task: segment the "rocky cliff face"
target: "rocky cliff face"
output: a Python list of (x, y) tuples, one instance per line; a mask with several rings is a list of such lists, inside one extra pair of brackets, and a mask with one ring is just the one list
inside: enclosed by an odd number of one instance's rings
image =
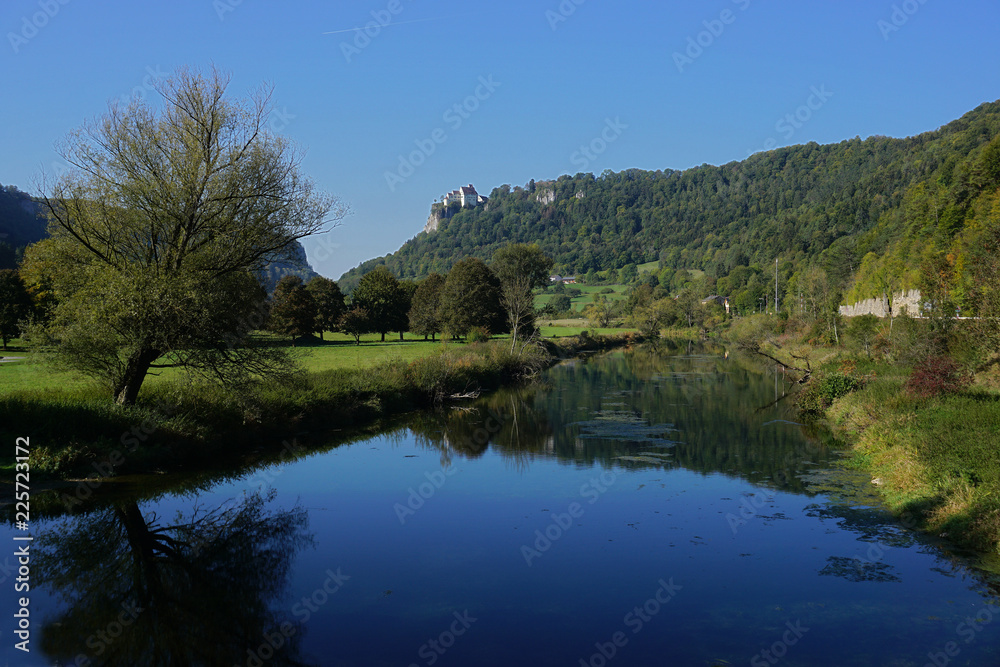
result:
[[(840, 306), (839, 311), (842, 316), (849, 317), (871, 314), (883, 318), (890, 316), (890, 308), (888, 299), (871, 298), (850, 305)], [(921, 295), (919, 290), (908, 290), (910, 291), (894, 293), (892, 300), (892, 315), (899, 316), (904, 312), (912, 317), (920, 316)]]
[(269, 294), (272, 294), (279, 280), (286, 275), (296, 275), (302, 278), (303, 282), (307, 282), (318, 275), (309, 264), (305, 251), (301, 244), (296, 241), (288, 257), (269, 263), (257, 276)]
[(454, 209), (444, 207), (440, 204), (433, 204), (429, 216), (423, 230), (427, 234), (437, 230), (442, 220), (448, 219), (454, 215)]
[(547, 205), (552, 203), (556, 200), (555, 190), (539, 190), (536, 195), (536, 198), (539, 203), (543, 205)]

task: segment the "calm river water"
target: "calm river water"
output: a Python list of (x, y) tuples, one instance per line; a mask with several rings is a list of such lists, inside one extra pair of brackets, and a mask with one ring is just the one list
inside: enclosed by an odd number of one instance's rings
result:
[[(270, 464), (196, 479), (144, 478), (104, 485), (71, 515), (51, 501), (35, 524), (31, 555), (31, 654), (15, 650), (11, 614), (0, 628), (9, 665), (319, 665), (340, 666), (641, 665), (1000, 666), (1000, 587), (945, 545), (906, 531), (879, 507), (868, 479), (841, 467), (834, 443), (805, 434), (784, 394), (791, 386), (772, 370), (740, 357), (666, 347), (613, 353), (557, 365), (535, 386), (495, 394), (460, 408), (412, 416), (379, 436), (303, 451), (289, 436), (287, 456)], [(5, 609), (15, 609), (10, 560), (3, 563)], [(13, 546), (9, 525), (0, 539)]]

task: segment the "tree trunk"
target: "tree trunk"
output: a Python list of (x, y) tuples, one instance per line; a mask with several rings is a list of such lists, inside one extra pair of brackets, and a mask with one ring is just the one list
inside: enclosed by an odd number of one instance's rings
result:
[(381, 342), (385, 342), (385, 332), (381, 332)]
[(162, 354), (157, 350), (143, 347), (132, 354), (127, 361), (125, 371), (114, 387), (113, 392), (115, 402), (120, 405), (134, 405), (136, 401), (139, 391), (151, 365)]
[(323, 341), (324, 341), (324, 331), (321, 329), (319, 333), (320, 333), (320, 340)]
[(404, 333), (405, 332), (401, 331), (399, 333), (399, 340), (402, 341), (404, 340)]

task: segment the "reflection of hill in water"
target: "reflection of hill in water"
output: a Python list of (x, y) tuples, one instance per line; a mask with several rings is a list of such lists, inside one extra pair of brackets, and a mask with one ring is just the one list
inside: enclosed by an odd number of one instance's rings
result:
[(787, 400), (773, 403), (791, 389), (792, 384), (768, 367), (756, 367), (754, 360), (717, 353), (690, 353), (695, 350), (643, 347), (564, 363), (548, 371), (542, 384), (501, 391), (477, 401), (471, 408), (418, 416), (409, 426), (424, 445), (464, 456), (480, 456), (489, 446), (523, 466), (535, 455), (546, 455), (585, 465), (675, 465), (703, 473), (719, 472), (796, 491), (805, 491), (807, 487), (797, 476), (815, 465), (829, 463), (827, 447), (804, 435)]

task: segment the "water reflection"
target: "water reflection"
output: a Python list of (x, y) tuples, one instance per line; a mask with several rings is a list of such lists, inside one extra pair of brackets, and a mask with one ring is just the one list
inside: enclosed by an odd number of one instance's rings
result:
[[(791, 626), (810, 629), (781, 665), (924, 665), (930, 652), (953, 642), (968, 617), (987, 621), (949, 665), (996, 665), (1000, 625), (989, 623), (997, 590), (966, 564), (923, 536), (905, 530), (883, 510), (867, 477), (836, 464), (837, 445), (821, 432), (803, 432), (784, 396), (794, 388), (779, 370), (737, 355), (725, 356), (686, 346), (675, 350), (634, 349), (566, 363), (547, 371), (541, 384), (501, 392), (441, 412), (420, 412), (350, 447), (341, 435), (324, 446), (269, 462), (257, 459), (207, 488), (208, 474), (168, 494), (143, 478), (115, 491), (108, 482), (84, 506), (88, 510), (49, 527), (44, 553), (35, 560), (46, 570), (44, 589), (64, 596), (64, 605), (37, 595), (44, 651), (65, 664), (84, 652), (98, 664), (259, 664), (300, 664), (313, 654), (320, 664), (385, 665), (468, 665), (600, 664), (594, 643), (628, 632), (615, 664), (758, 664)], [(353, 581), (301, 624), (288, 619), (291, 601), (317, 594), (334, 554)], [(662, 579), (684, 587), (640, 633), (633, 633), (624, 615), (650, 599)], [(310, 540), (303, 510), (278, 510), (256, 495), (241, 503), (223, 502), (263, 483), (277, 487), (280, 499), (303, 498), (318, 548), (300, 552)], [(442, 656), (426, 651), (465, 612), (478, 620)], [(195, 487), (215, 505), (191, 512), (187, 492)], [(287, 628), (290, 641), (261, 652), (266, 637), (283, 637)], [(526, 563), (525, 544), (539, 553)], [(98, 632), (117, 636), (102, 645)]]
[[(63, 597), (68, 606), (43, 626), (41, 648), (49, 657), (71, 664), (118, 665), (227, 665), (268, 643), (269, 665), (303, 665), (298, 651), (304, 627), (271, 610), (271, 604), (286, 587), (288, 571), (297, 551), (312, 541), (306, 531), (307, 515), (304, 509), (268, 510), (269, 497), (256, 494), (209, 509), (201, 507), (165, 522), (153, 511), (144, 513), (134, 501), (120, 501), (89, 514), (58, 522), (37, 538), (39, 580)], [(81, 654), (92, 662), (80, 662)]]
[[(408, 426), (422, 445), (440, 450), (445, 460), (453, 455), (478, 459), (491, 447), (516, 468), (524, 469), (535, 456), (551, 456), (581, 465), (627, 465), (631, 467), (675, 465), (703, 473), (723, 472), (755, 483), (795, 492), (807, 492), (808, 486), (798, 477), (812, 467), (827, 465), (833, 459), (827, 442), (819, 437), (803, 438), (790, 404), (782, 401), (794, 385), (777, 369), (759, 366), (754, 360), (740, 355), (724, 356), (709, 350), (679, 356), (651, 347), (642, 347), (589, 360), (573, 360), (550, 370), (545, 384), (502, 390), (465, 408), (418, 415)], [(760, 396), (769, 396), (773, 387), (777, 398), (762, 407)]]

